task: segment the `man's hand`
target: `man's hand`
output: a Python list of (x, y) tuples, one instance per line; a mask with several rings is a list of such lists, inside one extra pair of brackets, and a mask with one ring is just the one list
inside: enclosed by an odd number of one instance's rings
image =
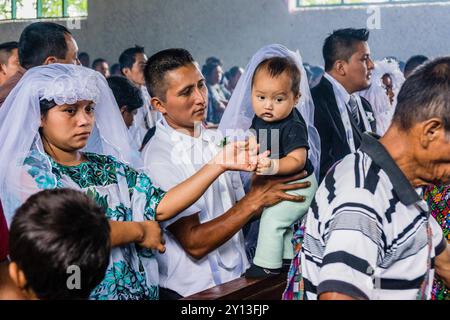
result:
[(139, 246), (149, 249), (156, 249), (161, 253), (165, 253), (165, 245), (164, 247), (165, 242), (162, 236), (162, 231), (160, 227), (158, 222), (154, 221), (144, 221), (139, 223), (142, 230), (142, 238), (136, 242)]
[(301, 173), (287, 177), (278, 177), (270, 176), (272, 177), (256, 176), (254, 177), (250, 191), (246, 196), (247, 200), (250, 205), (256, 205), (258, 209), (256, 213), (261, 214), (263, 208), (272, 206), (282, 201), (305, 202), (305, 196), (291, 195), (285, 192), (290, 190), (307, 188), (311, 185), (308, 181), (300, 183), (286, 184), (290, 182), (301, 179), (307, 176), (307, 171), (300, 172)]

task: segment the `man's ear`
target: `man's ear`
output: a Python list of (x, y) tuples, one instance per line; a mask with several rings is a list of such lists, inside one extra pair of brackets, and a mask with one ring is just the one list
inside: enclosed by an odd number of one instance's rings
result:
[(5, 68), (7, 66), (4, 64), (0, 64), (0, 73), (4, 74), (5, 76), (6, 74)]
[(162, 114), (164, 115), (167, 114), (167, 111), (165, 107), (163, 102), (162, 102), (160, 98), (156, 97), (152, 97), (151, 100), (151, 105)]
[(57, 63), (58, 61), (58, 59), (54, 56), (50, 56), (46, 58), (43, 64), (43, 65), (47, 65)]
[(126, 68), (122, 68), (121, 71), (123, 74), (124, 75), (127, 77), (128, 77), (129, 73), (130, 75), (131, 69), (127, 67)]
[(9, 275), (11, 279), (17, 288), (24, 290), (27, 284), (27, 281), (24, 273), (23, 272), (15, 262), (10, 262), (9, 267)]
[(439, 139), (441, 135), (445, 135), (445, 132), (443, 124), (441, 119), (439, 118), (431, 118), (419, 124), (421, 141), (421, 144), (423, 148), (428, 148), (429, 145)]
[(301, 97), (301, 93), (299, 91), (298, 95), (294, 98), (294, 107), (297, 105)]
[(334, 68), (337, 73), (341, 76), (345, 76), (347, 72), (346, 71), (346, 62), (342, 60), (337, 60), (335, 63)]

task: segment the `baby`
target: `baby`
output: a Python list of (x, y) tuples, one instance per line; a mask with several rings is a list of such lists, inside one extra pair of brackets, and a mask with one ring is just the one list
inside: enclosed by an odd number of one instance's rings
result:
[(300, 99), (300, 84), (301, 74), (296, 64), (292, 59), (285, 57), (272, 57), (261, 62), (255, 70), (252, 80), (252, 103), (255, 116), (252, 122), (251, 129), (255, 131), (260, 148), (260, 153), (270, 149), (271, 154), (270, 158), (261, 158), (257, 166), (256, 172), (260, 175), (290, 175), (306, 170), (309, 175), (299, 182), (310, 181), (311, 187), (306, 189), (290, 191), (294, 194), (300, 194), (305, 196), (305, 202), (299, 203), (285, 201), (264, 210), (260, 222), (259, 233), (256, 251), (252, 266), (246, 272), (246, 277), (261, 277), (273, 273), (280, 273), (284, 259), (292, 259), (294, 250), (291, 242), (293, 234), (291, 228), (307, 211), (317, 188), (317, 184), (312, 163), (308, 159), (308, 136), (306, 124), (301, 115), (295, 107)]

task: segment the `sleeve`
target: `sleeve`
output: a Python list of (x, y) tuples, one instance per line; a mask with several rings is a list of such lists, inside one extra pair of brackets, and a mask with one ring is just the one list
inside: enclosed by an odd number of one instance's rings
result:
[(166, 192), (159, 188), (153, 185), (152, 181), (146, 174), (142, 172), (138, 172), (136, 178), (136, 183), (133, 188), (132, 201), (132, 206), (133, 212), (143, 212), (144, 220), (156, 220), (156, 209), (162, 198), (165, 196)]
[(282, 132), (281, 140), (283, 145), (283, 154), (286, 155), (296, 149), (301, 148), (305, 148), (309, 151), (308, 135), (306, 126), (304, 122), (297, 121), (293, 122), (286, 126)]
[(435, 256), (439, 256), (445, 249), (447, 245), (447, 241), (444, 237), (443, 234), (442, 229), (437, 222), (433, 216), (430, 216), (430, 226), (432, 234), (432, 242), (433, 246), (435, 249)]
[[(339, 201), (332, 206), (330, 220), (322, 225), (325, 245), (317, 290), (317, 295), (327, 292), (336, 292), (350, 296), (357, 299), (370, 299), (377, 262), (381, 251), (382, 219), (375, 209), (373, 198), (370, 193), (356, 191), (351, 197), (354, 201)], [(353, 199), (364, 199), (364, 203), (358, 202)]]
[[(170, 189), (184, 181), (184, 175), (179, 169), (172, 164), (157, 163), (151, 163), (147, 168), (146, 172), (149, 177), (158, 185), (165, 190), (170, 190)], [(195, 203), (192, 206), (184, 210), (174, 217), (168, 220), (161, 222), (160, 225), (164, 228), (166, 228), (181, 218), (186, 217), (202, 211)]]

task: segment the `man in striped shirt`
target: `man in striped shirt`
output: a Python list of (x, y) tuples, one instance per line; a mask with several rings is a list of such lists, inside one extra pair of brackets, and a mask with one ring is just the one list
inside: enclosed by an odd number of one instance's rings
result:
[(435, 270), (446, 284), (450, 284), (450, 249), (437, 222), (429, 215), (427, 205), (421, 198), (421, 188), (431, 183), (450, 183), (450, 57), (435, 60), (419, 69), (406, 81), (398, 96), (398, 103), (391, 126), (381, 139), (364, 133), (360, 150), (347, 156), (331, 168), (318, 190), (307, 217), (305, 227), (305, 236), (301, 253), (301, 262), (306, 299), (425, 299), (429, 298)]

